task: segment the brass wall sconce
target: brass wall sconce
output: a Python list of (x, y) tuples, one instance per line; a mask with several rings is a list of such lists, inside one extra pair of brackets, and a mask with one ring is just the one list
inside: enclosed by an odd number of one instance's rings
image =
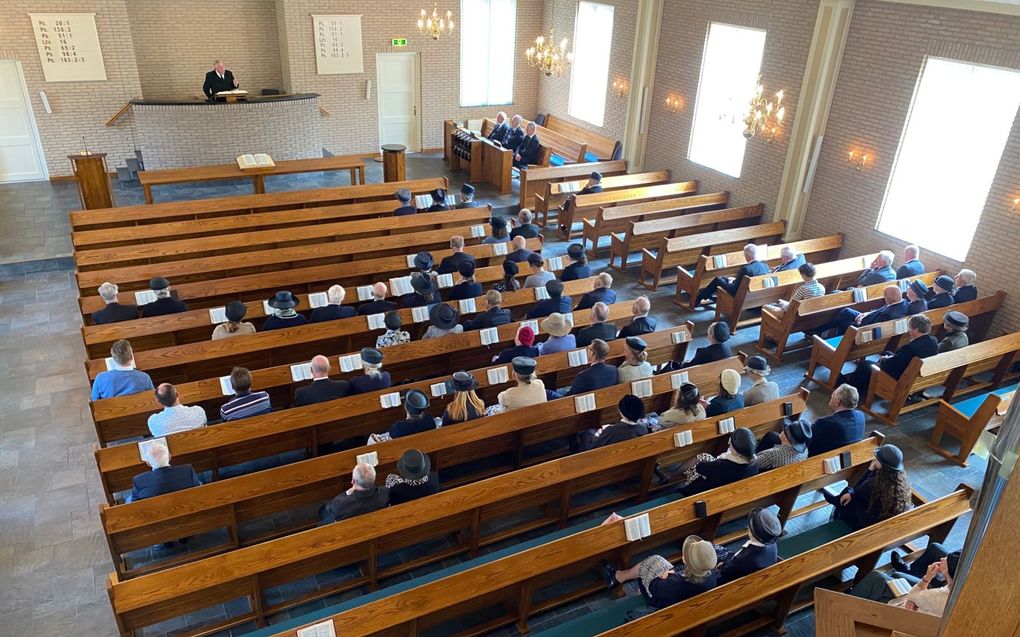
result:
[(619, 97), (623, 97), (627, 95), (628, 89), (628, 82), (623, 79), (615, 79), (612, 84), (612, 89), (615, 94)]
[(666, 99), (666, 108), (671, 112), (677, 113), (683, 111), (684, 105), (683, 99), (679, 97), (673, 95), (669, 95)]
[(866, 165), (870, 155), (866, 153), (860, 154), (856, 150), (851, 150), (848, 154), (848, 164), (854, 169), (859, 172)]

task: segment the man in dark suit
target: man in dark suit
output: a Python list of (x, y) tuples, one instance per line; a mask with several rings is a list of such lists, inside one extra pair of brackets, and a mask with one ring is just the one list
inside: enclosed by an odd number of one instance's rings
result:
[(590, 366), (576, 375), (568, 392), (561, 394), (567, 396), (588, 393), (617, 384), (619, 380), (618, 368), (606, 363), (609, 352), (609, 347), (605, 340), (595, 339), (586, 347), (590, 361)]
[(362, 304), (358, 307), (357, 314), (360, 315), (384, 314), (397, 309), (397, 303), (386, 300), (388, 293), (388, 288), (386, 283), (378, 282), (372, 285), (373, 300)]
[(464, 209), (477, 207), (481, 205), (474, 201), (475, 191), (475, 187), (470, 184), (466, 183), (461, 186), (459, 197), (459, 201), (455, 208), (460, 209)]
[(511, 239), (511, 249), (506, 256), (506, 260), (516, 263), (525, 263), (533, 252), (526, 248), (527, 240), (524, 236), (519, 235)]
[(581, 298), (575, 310), (576, 311), (590, 308), (599, 302), (610, 305), (616, 302), (617, 298), (616, 292), (610, 289), (613, 283), (613, 278), (611, 274), (607, 272), (602, 272), (597, 275), (592, 291), (585, 293)]
[(150, 288), (155, 294), (156, 300), (149, 303), (141, 307), (141, 315), (143, 318), (166, 315), (187, 311), (187, 305), (183, 302), (172, 297), (170, 287), (170, 282), (165, 278), (161, 276), (151, 278), (149, 284)]
[(947, 275), (940, 275), (936, 279), (932, 288), (929, 292), (927, 299), (927, 305), (928, 309), (938, 309), (952, 305), (956, 302), (952, 294), (954, 287), (954, 282), (953, 278)]
[(226, 69), (224, 64), (220, 60), (216, 60), (214, 64), (214, 68), (206, 74), (203, 89), (204, 94), (210, 99), (214, 99), (216, 93), (223, 91), (235, 90), (240, 85), (231, 71)]
[(541, 236), (541, 229), (532, 223), (534, 215), (530, 209), (526, 208), (522, 208), (518, 214), (518, 221), (517, 226), (510, 234), (510, 238), (513, 239), (519, 236), (529, 239)]
[(99, 294), (105, 303), (105, 307), (92, 313), (93, 324), (107, 324), (134, 319), (138, 317), (138, 308), (134, 305), (123, 305), (119, 303), (118, 287), (115, 283), (105, 282), (98, 287)]
[(509, 131), (509, 127), (506, 122), (506, 116), (505, 112), (501, 111), (497, 113), (495, 120), (495, 126), (488, 136), (489, 141), (502, 143)]
[(603, 190), (601, 183), (602, 179), (602, 174), (596, 170), (590, 173), (586, 186), (577, 192), (578, 195), (598, 193), (602, 192)]
[(529, 122), (526, 128), (525, 135), (518, 146), (514, 150), (514, 159), (513, 166), (526, 169), (531, 164), (537, 164), (540, 150), (540, 142), (536, 132), (536, 127), (533, 122)]
[(399, 188), (395, 196), (400, 204), (398, 208), (394, 210), (393, 215), (398, 216), (412, 215), (417, 214), (417, 209), (411, 202), (413, 198), (412, 192), (406, 188)]
[(511, 323), (511, 314), (509, 310), (501, 308), (502, 296), (500, 292), (496, 290), (489, 290), (486, 294), (486, 310), (477, 314), (474, 319), (464, 322), (464, 331), (489, 328)]
[(808, 456), (818, 456), (840, 447), (863, 439), (865, 432), (865, 415), (857, 409), (859, 393), (855, 387), (849, 384), (841, 384), (832, 392), (828, 404), (833, 414), (819, 418), (812, 424), (812, 437), (808, 444)]
[(633, 318), (629, 324), (620, 329), (618, 334), (618, 338), (626, 338), (632, 336), (639, 336), (643, 334), (654, 332), (657, 326), (657, 321), (653, 318), (648, 316), (650, 309), (650, 300), (645, 296), (638, 296), (632, 304), (632, 312)]
[(976, 278), (976, 274), (973, 270), (967, 269), (961, 269), (954, 281), (956, 288), (953, 294), (954, 299), (956, 303), (963, 303), (977, 299)]
[(577, 347), (586, 347), (597, 339), (604, 341), (609, 341), (614, 340), (617, 336), (617, 329), (615, 325), (607, 322), (609, 311), (607, 304), (598, 301), (591, 309), (592, 324), (580, 330), (576, 335), (575, 343)]
[(695, 366), (723, 360), (734, 355), (728, 342), (731, 337), (731, 333), (728, 324), (722, 321), (711, 323), (707, 333), (709, 345), (698, 348), (691, 360), (678, 366), (672, 360), (668, 365), (669, 370)]
[(356, 464), (352, 472), (352, 487), (319, 509), (319, 525), (325, 525), (381, 509), (386, 508), (389, 503), (389, 490), (385, 487), (377, 487), (376, 482), (376, 471), (370, 464)]
[(917, 245), (907, 245), (903, 251), (903, 256), (904, 264), (899, 267), (896, 271), (896, 279), (904, 279), (919, 276), (924, 274), (924, 264), (919, 260), (920, 250)]
[(501, 141), (503, 147), (516, 153), (516, 148), (518, 147), (525, 136), (525, 132), (521, 126), (523, 119), (518, 113), (512, 117), (510, 121), (510, 127)]
[(832, 319), (818, 328), (817, 332), (822, 334), (831, 329), (838, 335), (843, 335), (851, 324), (866, 326), (907, 316), (907, 308), (908, 302), (902, 298), (902, 293), (897, 285), (889, 285), (882, 290), (885, 303), (882, 307), (872, 311), (864, 313), (852, 308), (844, 308)]
[(353, 317), (358, 313), (354, 307), (342, 305), (346, 293), (344, 288), (339, 285), (333, 285), (326, 292), (328, 304), (314, 309), (310, 316), (310, 322), (314, 323)]
[(562, 296), (564, 286), (562, 282), (556, 279), (546, 281), (545, 288), (550, 297), (537, 302), (527, 314), (527, 319), (543, 318), (555, 312), (563, 313), (567, 313), (571, 312), (572, 300), (570, 296)]
[(773, 565), (778, 561), (776, 542), (783, 532), (780, 520), (771, 510), (763, 508), (754, 508), (748, 518), (748, 534), (750, 541), (744, 544), (737, 552), (733, 553), (722, 547), (716, 546), (719, 576), (718, 585), (729, 582)]
[[(908, 320), (908, 332), (909, 342), (893, 354), (882, 356), (878, 362), (878, 368), (897, 381), (914, 358), (927, 358), (938, 353), (938, 340), (930, 334), (931, 328), (931, 321), (925, 314), (915, 314)], [(857, 368), (849, 375), (848, 382), (856, 387), (859, 392), (867, 391), (874, 368), (873, 362), (866, 359), (858, 364)]]
[(717, 289), (721, 287), (734, 296), (744, 277), (765, 275), (769, 272), (768, 266), (758, 259), (758, 247), (754, 244), (747, 244), (742, 251), (747, 263), (739, 269), (735, 277), (716, 277), (702, 290), (698, 294), (695, 301), (695, 307), (699, 308), (703, 302), (710, 300), (715, 301)]
[(647, 434), (648, 430), (647, 426), (639, 422), (645, 417), (645, 406), (641, 399), (631, 394), (627, 394), (619, 401), (618, 406), (621, 416), (621, 422), (607, 424), (595, 429), (591, 429), (581, 432), (578, 437), (578, 447), (581, 452), (628, 440)]
[(191, 465), (170, 466), (170, 456), (166, 446), (152, 446), (148, 450), (144, 459), (152, 469), (134, 477), (132, 492), (126, 497), (126, 502), (131, 502), (181, 490), (201, 484)]
[(772, 270), (772, 272), (778, 272), (792, 270), (796, 270), (805, 263), (805, 257), (790, 246), (784, 246), (781, 250), (780, 258), (781, 263)]
[(463, 236), (455, 235), (451, 237), (449, 242), (452, 253), (442, 259), (437, 271), (438, 274), (445, 274), (457, 272), (461, 264), (466, 262), (475, 263), (475, 256), (464, 252), (465, 240)]
[(295, 393), (294, 407), (324, 402), (345, 397), (349, 394), (349, 383), (344, 380), (333, 380), (328, 377), (331, 370), (329, 361), (325, 356), (317, 355), (311, 361), (312, 382), (308, 385), (297, 389)]

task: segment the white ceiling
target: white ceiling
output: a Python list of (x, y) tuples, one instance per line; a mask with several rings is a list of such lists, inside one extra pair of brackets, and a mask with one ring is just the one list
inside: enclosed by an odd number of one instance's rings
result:
[(1020, 16), (1020, 0), (882, 0), (887, 2), (891, 2), (949, 8)]

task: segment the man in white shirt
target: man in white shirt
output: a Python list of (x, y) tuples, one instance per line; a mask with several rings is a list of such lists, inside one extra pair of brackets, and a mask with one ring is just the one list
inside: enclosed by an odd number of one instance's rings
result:
[(203, 427), (207, 424), (207, 417), (202, 406), (185, 406), (181, 404), (178, 392), (172, 384), (162, 383), (155, 389), (155, 401), (165, 409), (150, 416), (148, 420), (148, 427), (153, 437), (160, 437), (182, 431)]

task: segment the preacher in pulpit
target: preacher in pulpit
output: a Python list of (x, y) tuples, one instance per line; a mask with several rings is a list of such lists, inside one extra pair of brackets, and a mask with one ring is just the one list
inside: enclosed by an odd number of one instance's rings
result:
[(216, 60), (214, 64), (214, 69), (206, 73), (203, 89), (204, 94), (210, 99), (213, 99), (216, 93), (223, 91), (235, 90), (240, 85), (234, 77), (231, 71), (226, 69), (224, 64), (220, 60)]

